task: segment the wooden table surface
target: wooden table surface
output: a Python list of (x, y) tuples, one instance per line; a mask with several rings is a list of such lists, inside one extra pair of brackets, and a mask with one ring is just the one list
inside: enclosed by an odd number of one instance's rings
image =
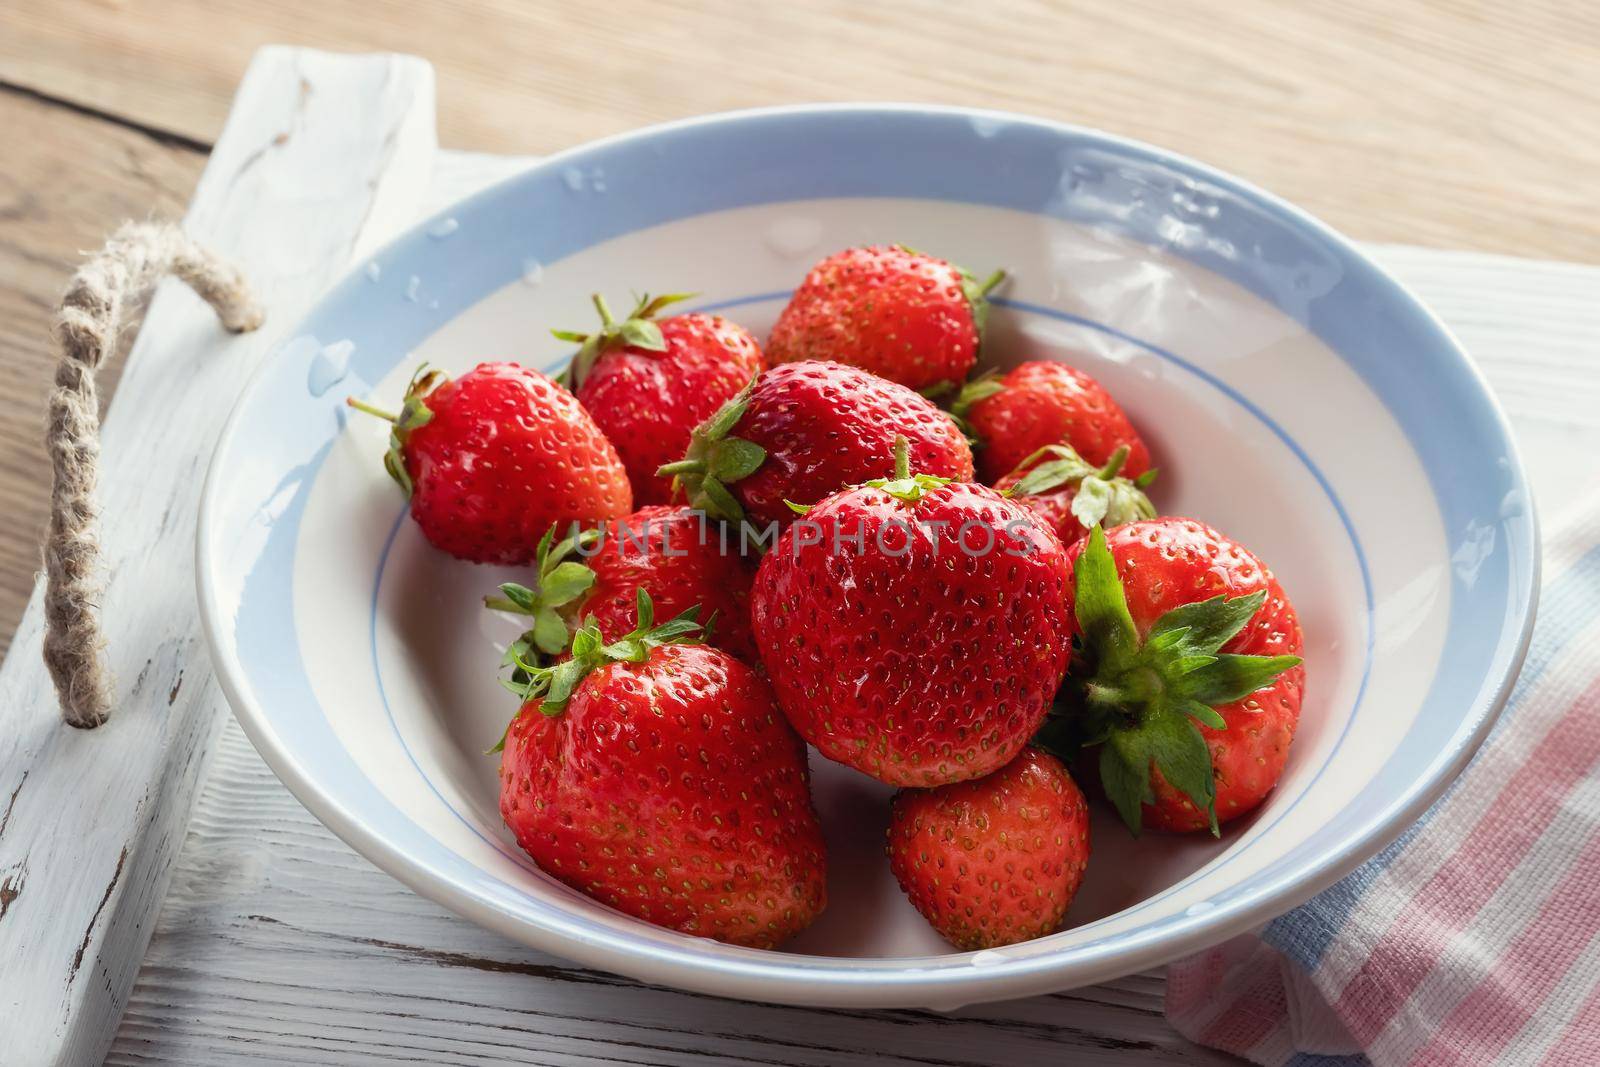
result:
[(79, 254), (122, 218), (181, 211), (253, 49), (266, 42), (417, 53), (437, 65), (444, 147), (536, 155), (639, 125), (724, 109), (815, 100), (923, 101), (993, 107), (1091, 125), (1172, 148), (1233, 171), (1301, 204), (1357, 238), (1585, 261), (1600, 261), (1600, 221), (1592, 202), (1600, 159), (1600, 7), (1589, 0), (1358, 0), (1310, 5), (1293, 0), (1236, 0), (1232, 3), (982, 4), (636, 0), (600, 5), (499, 0), (4, 0), (0, 23), (0, 347), (0, 654), (4, 651), (33, 582), (48, 473), (37, 436), (51, 365), (48, 312)]

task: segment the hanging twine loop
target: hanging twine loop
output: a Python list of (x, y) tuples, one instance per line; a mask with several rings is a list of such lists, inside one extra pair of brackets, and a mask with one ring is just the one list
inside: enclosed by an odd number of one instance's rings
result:
[(239, 272), (194, 243), (174, 224), (149, 222), (124, 224), (74, 275), (57, 311), (52, 328), (61, 352), (49, 401), (45, 441), (54, 475), (45, 557), (46, 573), (44, 658), (58, 694), (64, 720), (73, 727), (92, 728), (105, 723), (112, 710), (112, 681), (104, 660), (104, 639), (97, 614), (104, 589), (99, 574), (98, 510), (95, 501), (100, 449), (100, 424), (95, 374), (106, 357), (116, 349), (127, 309), (138, 306), (158, 281), (169, 274), (180, 278), (214, 309), (225, 328), (236, 333), (257, 329), (264, 317)]

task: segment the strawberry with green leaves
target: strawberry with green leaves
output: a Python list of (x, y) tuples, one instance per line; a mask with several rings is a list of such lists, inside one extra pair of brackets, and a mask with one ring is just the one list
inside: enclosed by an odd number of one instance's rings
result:
[(1162, 518), (1125, 524), (1106, 533), (1097, 528), (1075, 550), (1072, 602), (1078, 637), (1072, 674), (1060, 697), (1061, 711), (1040, 734), (1039, 743), (1068, 755), (1080, 747), (1089, 748), (1106, 795), (1135, 834), (1147, 826), (1169, 831), (1211, 830), (1258, 807), (1281, 776), (1299, 716), (1304, 680), (1302, 634), (1294, 609), (1270, 571), (1244, 547), (1190, 518)]
[(851, 365), (919, 391), (942, 384), (955, 385), (965, 380), (976, 362), (988, 312), (988, 293), (1006, 277), (1000, 270), (982, 281), (944, 260), (897, 245), (850, 248), (825, 259), (812, 268), (783, 311), (768, 340), (768, 358), (774, 365), (809, 360), (828, 360)]
[(422, 367), (412, 379), (399, 412), (391, 413), (350, 397), (349, 405), (393, 424), (384, 467), (410, 498), (410, 513), (428, 541), (458, 558), (484, 563), (524, 564), (533, 560), (542, 535), (554, 526), (616, 518), (633, 510), (628, 478), (613, 446), (569, 391), (537, 371), (509, 363), (484, 363), (454, 380)]
[(616, 321), (601, 295), (592, 297), (602, 322), (599, 330), (591, 334), (555, 330), (556, 337), (582, 344), (566, 374), (567, 383), (617, 450), (631, 482), (635, 504), (666, 504), (671, 498), (671, 479), (657, 475), (658, 467), (683, 457), (693, 429), (745, 386), (763, 367), (762, 353), (755, 339), (744, 329), (716, 314), (692, 313), (656, 318), (660, 311), (687, 297), (680, 294), (641, 298), (625, 318)]
[(486, 598), (487, 608), (531, 617), (534, 625), (506, 651), (507, 662), (557, 656), (565, 651), (569, 637), (567, 618), (593, 622), (607, 641), (617, 639), (634, 627), (638, 592), (647, 592), (659, 614), (675, 615), (696, 607), (705, 621), (703, 639), (750, 664), (759, 662), (749, 626), (749, 596), (755, 568), (741, 556), (738, 538), (697, 511), (678, 505), (649, 507), (553, 543), (553, 529), (541, 544), (536, 558), (537, 582), (533, 589), (513, 582), (500, 586), (500, 595)]
[(978, 379), (968, 384), (950, 407), (980, 443), (978, 461), (983, 481), (992, 484), (1021, 465), (1028, 456), (1049, 445), (1066, 444), (1090, 464), (1104, 465), (1120, 446), (1129, 449), (1121, 473), (1136, 479), (1152, 466), (1149, 451), (1121, 408), (1098, 381), (1082, 371), (1054, 360), (1025, 361), (998, 379)]
[(648, 593), (639, 592), (636, 629), (607, 644), (594, 624), (583, 625), (573, 637), (570, 657), (550, 667), (521, 664), (526, 681), (512, 687), (525, 700), (502, 741), (501, 814), (521, 847), (551, 876), (626, 914), (683, 933), (754, 947), (773, 948), (809, 925), (825, 906), (825, 850), (819, 822), (811, 801), (805, 748), (776, 707), (770, 688), (757, 672), (721, 650), (687, 642), (699, 631), (691, 611), (657, 627)]
[(1081, 884), (1090, 852), (1089, 814), (1084, 796), (1059, 760), (1031, 745), (1003, 768), (983, 778), (930, 789), (900, 790), (893, 799), (887, 849), (892, 871), (913, 905), (945, 939), (961, 950), (993, 948), (1046, 936), (1058, 930)]
[(628, 631), (634, 624), (636, 595), (641, 589), (648, 593), (660, 614), (675, 614), (698, 605), (706, 630), (705, 641), (751, 664), (759, 663), (749, 625), (749, 601), (755, 566), (741, 556), (738, 541), (723, 525), (710, 521), (699, 512), (682, 505), (645, 508), (602, 528), (598, 549), (586, 560), (595, 580), (576, 606), (576, 617), (593, 620), (608, 641)]
[(1025, 459), (1018, 468), (995, 483), (996, 490), (1024, 505), (1069, 547), (1085, 537), (1093, 526), (1110, 527), (1157, 516), (1156, 510), (1143, 490), (1155, 479), (1153, 469), (1133, 480), (1119, 475), (1128, 454), (1127, 446), (1120, 446), (1105, 464), (1097, 468), (1066, 445), (1048, 445)]
[(841, 489), (893, 473), (892, 446), (897, 437), (908, 439), (912, 466), (926, 474), (964, 481), (973, 476), (972, 455), (966, 439), (949, 416), (916, 392), (855, 367), (829, 362), (803, 361), (768, 368), (694, 432), (685, 459), (665, 465), (660, 472), (680, 479), (691, 506), (728, 522), (747, 521), (756, 526), (785, 525), (794, 518), (794, 506), (808, 506)]
[(1068, 557), (1058, 538), (1032, 520), (1022, 508), (987, 487), (911, 472), (904, 438), (894, 444), (894, 474), (829, 496), (781, 535), (758, 569), (751, 604), (755, 640), (781, 706), (799, 732), (825, 756), (892, 785), (930, 787), (987, 775), (1012, 760), (1042, 723), (1069, 663), (1071, 627)]

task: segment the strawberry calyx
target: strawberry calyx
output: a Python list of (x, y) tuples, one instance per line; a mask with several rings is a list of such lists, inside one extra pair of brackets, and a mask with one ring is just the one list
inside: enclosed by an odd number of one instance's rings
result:
[(655, 352), (665, 351), (667, 346), (659, 326), (651, 319), (664, 308), (690, 298), (693, 294), (666, 294), (652, 298), (647, 294), (638, 297), (634, 308), (620, 322), (615, 318), (603, 296), (596, 292), (591, 299), (601, 319), (601, 328), (593, 333), (553, 330), (552, 334), (558, 339), (580, 344), (580, 349), (559, 379), (570, 389), (576, 391), (602, 354), (616, 348), (631, 347)]
[(968, 440), (970, 446), (974, 448), (982, 447), (982, 442), (975, 434), (967, 416), (972, 406), (980, 401), (1003, 391), (1005, 387), (999, 379), (996, 371), (991, 368), (963, 383), (947, 381), (939, 382), (922, 390), (921, 395), (939, 404)]
[(1158, 618), (1142, 641), (1127, 607), (1125, 593), (1102, 529), (1096, 525), (1074, 565), (1075, 611), (1081, 637), (1075, 638), (1073, 665), (1051, 718), (1034, 742), (1067, 760), (1086, 748), (1098, 747), (1098, 768), (1105, 793), (1136, 837), (1142, 828), (1142, 805), (1154, 802), (1152, 767), (1208, 816), (1213, 837), (1219, 834), (1215, 802), (1215, 775), (1207, 742), (1198, 727), (1227, 728), (1216, 707), (1243, 699), (1302, 662), (1300, 657), (1225, 654), (1218, 651), (1250, 622), (1266, 598), (1265, 590), (1239, 597), (1220, 596), (1176, 607)]
[(502, 684), (524, 702), (539, 697), (541, 714), (551, 717), (561, 714), (578, 686), (593, 670), (612, 662), (644, 663), (653, 649), (670, 644), (692, 644), (701, 642), (704, 630), (698, 620), (699, 606), (690, 607), (672, 619), (658, 625), (654, 621), (653, 601), (642, 586), (636, 596), (637, 624), (633, 631), (614, 641), (606, 643), (594, 618), (587, 619), (572, 635), (569, 658), (550, 666), (538, 666), (519, 660), (516, 664), (526, 676), (526, 681), (502, 680)]
[(748, 408), (754, 384), (753, 380), (692, 431), (690, 443), (684, 459), (660, 466), (657, 476), (674, 478), (675, 488), (682, 486), (690, 506), (712, 517), (731, 522), (741, 522), (744, 517), (744, 509), (726, 486), (755, 472), (767, 458), (765, 449), (751, 441), (730, 435)]
[(409, 499), (415, 489), (405, 464), (405, 447), (411, 433), (431, 421), (435, 413), (425, 403), (427, 396), (449, 379), (441, 371), (430, 370), (425, 362), (417, 368), (407, 388), (400, 411), (396, 413), (382, 409), (351, 396), (346, 398), (347, 406), (391, 423), (390, 443), (384, 458), (384, 468), (403, 490)]
[(1086, 530), (1100, 525), (1107, 528), (1138, 520), (1154, 518), (1157, 512), (1143, 489), (1154, 481), (1157, 472), (1152, 469), (1132, 480), (1119, 474), (1131, 450), (1125, 445), (1119, 446), (1103, 466), (1096, 468), (1068, 445), (1055, 444), (1043, 447), (1024, 459), (1016, 469), (1024, 474), (1002, 494), (1009, 497), (1041, 495), (1064, 487), (1076, 486), (1071, 506), (1071, 513)]
[(913, 475), (910, 471), (909, 456), (909, 441), (904, 435), (896, 435), (893, 444), (894, 473), (891, 478), (871, 479), (861, 484), (866, 487), (877, 489), (904, 503), (913, 504), (921, 500), (929, 491), (949, 484), (953, 479), (921, 473)]
[(962, 290), (969, 306), (980, 349), (986, 334), (990, 307), (988, 295), (1007, 279), (1007, 271), (998, 268), (982, 280), (959, 266), (955, 268), (961, 277)]
[(533, 625), (507, 648), (501, 664), (513, 668), (512, 681), (525, 681), (520, 664), (530, 660), (538, 661), (540, 656), (553, 658), (566, 651), (570, 637), (567, 622), (556, 609), (573, 602), (586, 593), (597, 579), (593, 570), (581, 563), (567, 558), (575, 549), (586, 548), (602, 535), (598, 530), (577, 531), (556, 543), (554, 539), (557, 526), (553, 525), (542, 538), (536, 551), (535, 564), (539, 584), (535, 590), (518, 583), (504, 583), (499, 588), (500, 596), (485, 596), (484, 604), (487, 609), (532, 617)]

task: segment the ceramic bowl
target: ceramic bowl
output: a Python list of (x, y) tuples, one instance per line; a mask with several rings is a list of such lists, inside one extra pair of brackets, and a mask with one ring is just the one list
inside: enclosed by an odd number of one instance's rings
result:
[[(1271, 919), (1348, 872), (1415, 820), (1468, 760), (1505, 700), (1531, 628), (1537, 582), (1537, 533), (1526, 482), (1504, 418), (1466, 354), (1419, 301), (1332, 230), (1276, 198), (1204, 165), (1104, 134), (1010, 115), (918, 107), (847, 106), (736, 113), (650, 129), (568, 151), (417, 226), (333, 288), (249, 385), (226, 429), (206, 484), (198, 548), (200, 600), (218, 674), (239, 719), (265, 759), (306, 806), (361, 853), (420, 893), (528, 945), (643, 980), (717, 994), (810, 1005), (948, 1007), (1088, 984), (1161, 963)], [(748, 950), (675, 934), (618, 914), (547, 878), (516, 847), (498, 815), (493, 745), (515, 707), (494, 680), (498, 653), (518, 627), (481, 609), (480, 597), (517, 572), (457, 563), (426, 545), (381, 466), (387, 427), (345, 411), (347, 393), (393, 403), (421, 360), (455, 373), (494, 357), (555, 371), (571, 353), (548, 330), (587, 326), (590, 292), (684, 291), (763, 336), (812, 261), (851, 244), (903, 241), (983, 272), (1000, 265), (1013, 273), (993, 313), (987, 360), (1065, 359), (1100, 378), (1141, 428), (1163, 471), (1154, 494), (1163, 511), (1202, 518), (1251, 547), (1275, 569), (1305, 625), (1308, 689), (1298, 736), (1283, 780), (1260, 812), (1211, 838), (1131, 837), (1102, 813), (1087, 880), (1061, 933), (998, 951), (951, 952), (898, 893), (883, 855), (888, 789), (812, 754), (816, 797), (830, 845), (830, 906), (817, 924), (783, 951)]]

